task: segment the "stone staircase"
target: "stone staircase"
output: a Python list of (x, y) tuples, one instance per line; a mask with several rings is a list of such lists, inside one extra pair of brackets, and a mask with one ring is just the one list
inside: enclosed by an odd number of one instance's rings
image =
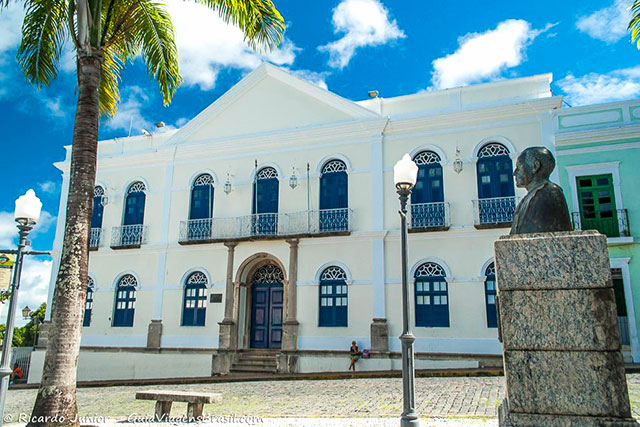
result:
[(264, 349), (249, 349), (245, 350), (241, 350), (236, 356), (236, 360), (231, 367), (231, 374), (266, 374), (277, 373), (277, 356), (280, 350)]

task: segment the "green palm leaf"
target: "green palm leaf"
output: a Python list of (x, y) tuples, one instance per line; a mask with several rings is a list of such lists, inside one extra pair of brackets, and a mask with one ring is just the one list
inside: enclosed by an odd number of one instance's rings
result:
[(38, 87), (48, 86), (57, 75), (58, 65), (67, 30), (66, 23), (67, 9), (65, 0), (29, 0), (25, 3), (26, 13), (22, 29), (22, 39), (17, 58), (28, 81)]
[(271, 50), (279, 45), (285, 30), (285, 26), (284, 21), (281, 15), (275, 7), (271, 0), (196, 0), (196, 2), (204, 4), (213, 9), (218, 11), (220, 15), (226, 23), (231, 23), (237, 26), (244, 32), (246, 41), (253, 49), (257, 49), (262, 51)]
[(631, 7), (632, 15), (632, 19), (628, 25), (628, 29), (631, 33), (631, 37), (632, 41), (636, 42), (638, 49), (640, 49), (640, 0), (635, 0)]

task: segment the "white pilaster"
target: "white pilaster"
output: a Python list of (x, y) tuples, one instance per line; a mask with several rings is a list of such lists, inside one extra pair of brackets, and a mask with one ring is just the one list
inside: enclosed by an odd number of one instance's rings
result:
[[(384, 230), (384, 204), (383, 200), (384, 190), (383, 159), (383, 143), (384, 135), (381, 133), (371, 138), (371, 196), (372, 200), (371, 209), (371, 216), (372, 220), (371, 231), (380, 231)], [(384, 261), (384, 237), (380, 238), (375, 238), (372, 242), (372, 267), (373, 305), (373, 318), (386, 318), (385, 278)]]

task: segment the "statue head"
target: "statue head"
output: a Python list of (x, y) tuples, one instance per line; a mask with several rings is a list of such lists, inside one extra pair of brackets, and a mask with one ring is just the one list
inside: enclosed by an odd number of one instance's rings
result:
[(533, 182), (547, 181), (552, 172), (555, 167), (555, 159), (549, 150), (544, 147), (529, 147), (518, 156), (514, 173), (517, 187), (524, 188), (528, 188)]

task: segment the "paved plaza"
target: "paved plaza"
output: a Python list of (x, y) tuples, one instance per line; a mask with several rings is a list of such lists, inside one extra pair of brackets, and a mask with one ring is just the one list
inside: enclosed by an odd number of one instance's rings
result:
[[(358, 379), (302, 381), (265, 381), (180, 385), (111, 387), (78, 389), (79, 416), (89, 417), (84, 424), (105, 424), (127, 421), (140, 421), (154, 413), (154, 402), (134, 400), (135, 391), (143, 389), (164, 389), (223, 393), (222, 404), (205, 405), (205, 414), (216, 416), (253, 417), (248, 419), (264, 418), (264, 424), (281, 426), (298, 425), (336, 425), (341, 426), (360, 425), (367, 419), (365, 424), (376, 426), (397, 425), (396, 417), (402, 410), (401, 378), (385, 378), (381, 379)], [(453, 377), (449, 378), (416, 378), (416, 406), (421, 418), (430, 418), (425, 425), (497, 425), (497, 408), (504, 392), (504, 377)], [(11, 390), (8, 397), (6, 414), (15, 422), (20, 422), (20, 413), (29, 414), (33, 405), (37, 390)], [(640, 374), (631, 374), (627, 376), (634, 418), (640, 418)], [(186, 404), (176, 403), (173, 407), (171, 417), (178, 417), (186, 414)]]

